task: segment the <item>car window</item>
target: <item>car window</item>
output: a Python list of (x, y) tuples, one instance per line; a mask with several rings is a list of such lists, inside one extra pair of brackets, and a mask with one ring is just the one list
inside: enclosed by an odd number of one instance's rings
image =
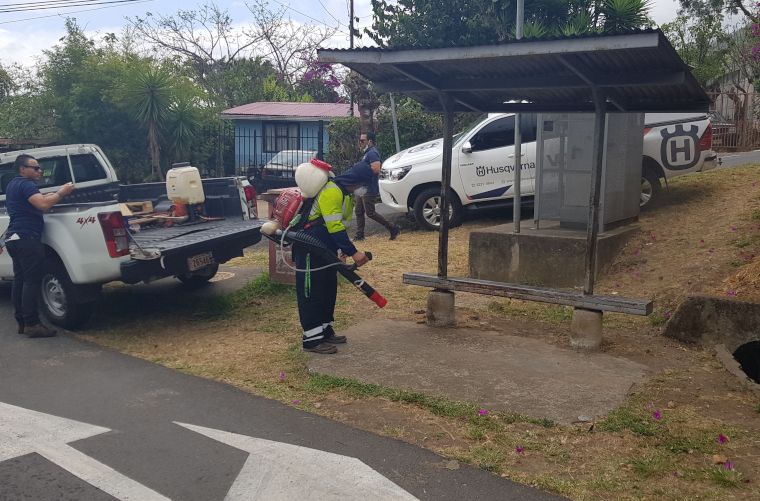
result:
[(107, 174), (98, 160), (93, 154), (70, 155), (72, 169), (74, 176), (74, 183), (80, 183), (108, 178)]
[(17, 176), (17, 171), (14, 167), (14, 163), (8, 163), (0, 164), (0, 194), (5, 194), (6, 188), (8, 184), (11, 180)]
[(514, 116), (507, 116), (490, 123), (481, 129), (470, 141), (473, 151), (481, 151), (513, 145), (514, 141)]
[(533, 142), (536, 141), (537, 132), (537, 114), (521, 114), (520, 121), (521, 139), (523, 143)]
[(58, 156), (38, 159), (38, 163), (42, 169), (42, 178), (37, 184), (39, 188), (55, 186), (59, 186), (72, 181), (71, 177), (71, 173), (67, 156)]

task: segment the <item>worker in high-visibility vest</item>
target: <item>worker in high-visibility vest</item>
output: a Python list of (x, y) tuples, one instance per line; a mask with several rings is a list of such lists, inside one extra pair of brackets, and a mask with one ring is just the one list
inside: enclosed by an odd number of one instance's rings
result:
[[(371, 181), (372, 170), (363, 164), (357, 164), (339, 176), (333, 177), (330, 165), (313, 159), (310, 163), (300, 165), (296, 171), (296, 181), (304, 196), (314, 199), (303, 230), (319, 240), (337, 254), (351, 257), (358, 267), (368, 263), (368, 257), (356, 248), (349, 238), (346, 223), (351, 219), (354, 207), (354, 196), (364, 194)], [(337, 288), (337, 272), (335, 266), (322, 269), (330, 263), (304, 248), (294, 244), (293, 255), (296, 266), (296, 286), (299, 315), (303, 331), (303, 349), (310, 352), (328, 354), (337, 352), (336, 344), (346, 343), (346, 337), (336, 335), (333, 327)]]

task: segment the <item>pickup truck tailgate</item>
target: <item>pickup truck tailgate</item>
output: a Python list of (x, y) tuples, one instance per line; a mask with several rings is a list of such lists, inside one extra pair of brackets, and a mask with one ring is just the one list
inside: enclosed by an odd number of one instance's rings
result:
[(255, 219), (253, 220), (236, 220), (202, 221), (165, 228), (163, 227), (149, 228), (132, 234), (132, 242), (129, 247), (134, 257), (143, 254), (157, 254), (155, 259), (136, 258), (121, 264), (122, 280), (127, 283), (136, 283), (140, 281), (181, 274), (188, 272), (188, 259), (201, 254), (210, 253), (217, 264), (242, 255), (242, 250), (261, 241), (260, 228), (267, 221)]

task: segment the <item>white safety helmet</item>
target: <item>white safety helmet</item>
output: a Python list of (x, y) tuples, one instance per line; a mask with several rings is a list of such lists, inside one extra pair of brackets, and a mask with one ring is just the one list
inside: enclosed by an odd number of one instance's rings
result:
[(309, 162), (300, 164), (296, 169), (295, 174), (295, 178), (296, 184), (305, 198), (311, 198), (315, 197), (327, 182), (331, 174), (331, 165), (323, 161), (317, 159), (313, 159)]

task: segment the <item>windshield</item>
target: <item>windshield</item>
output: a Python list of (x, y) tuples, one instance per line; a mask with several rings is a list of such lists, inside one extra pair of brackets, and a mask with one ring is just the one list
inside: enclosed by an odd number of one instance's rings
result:
[(273, 165), (290, 166), (294, 167), (301, 164), (309, 161), (316, 156), (316, 151), (306, 150), (283, 150), (276, 154), (268, 163)]

